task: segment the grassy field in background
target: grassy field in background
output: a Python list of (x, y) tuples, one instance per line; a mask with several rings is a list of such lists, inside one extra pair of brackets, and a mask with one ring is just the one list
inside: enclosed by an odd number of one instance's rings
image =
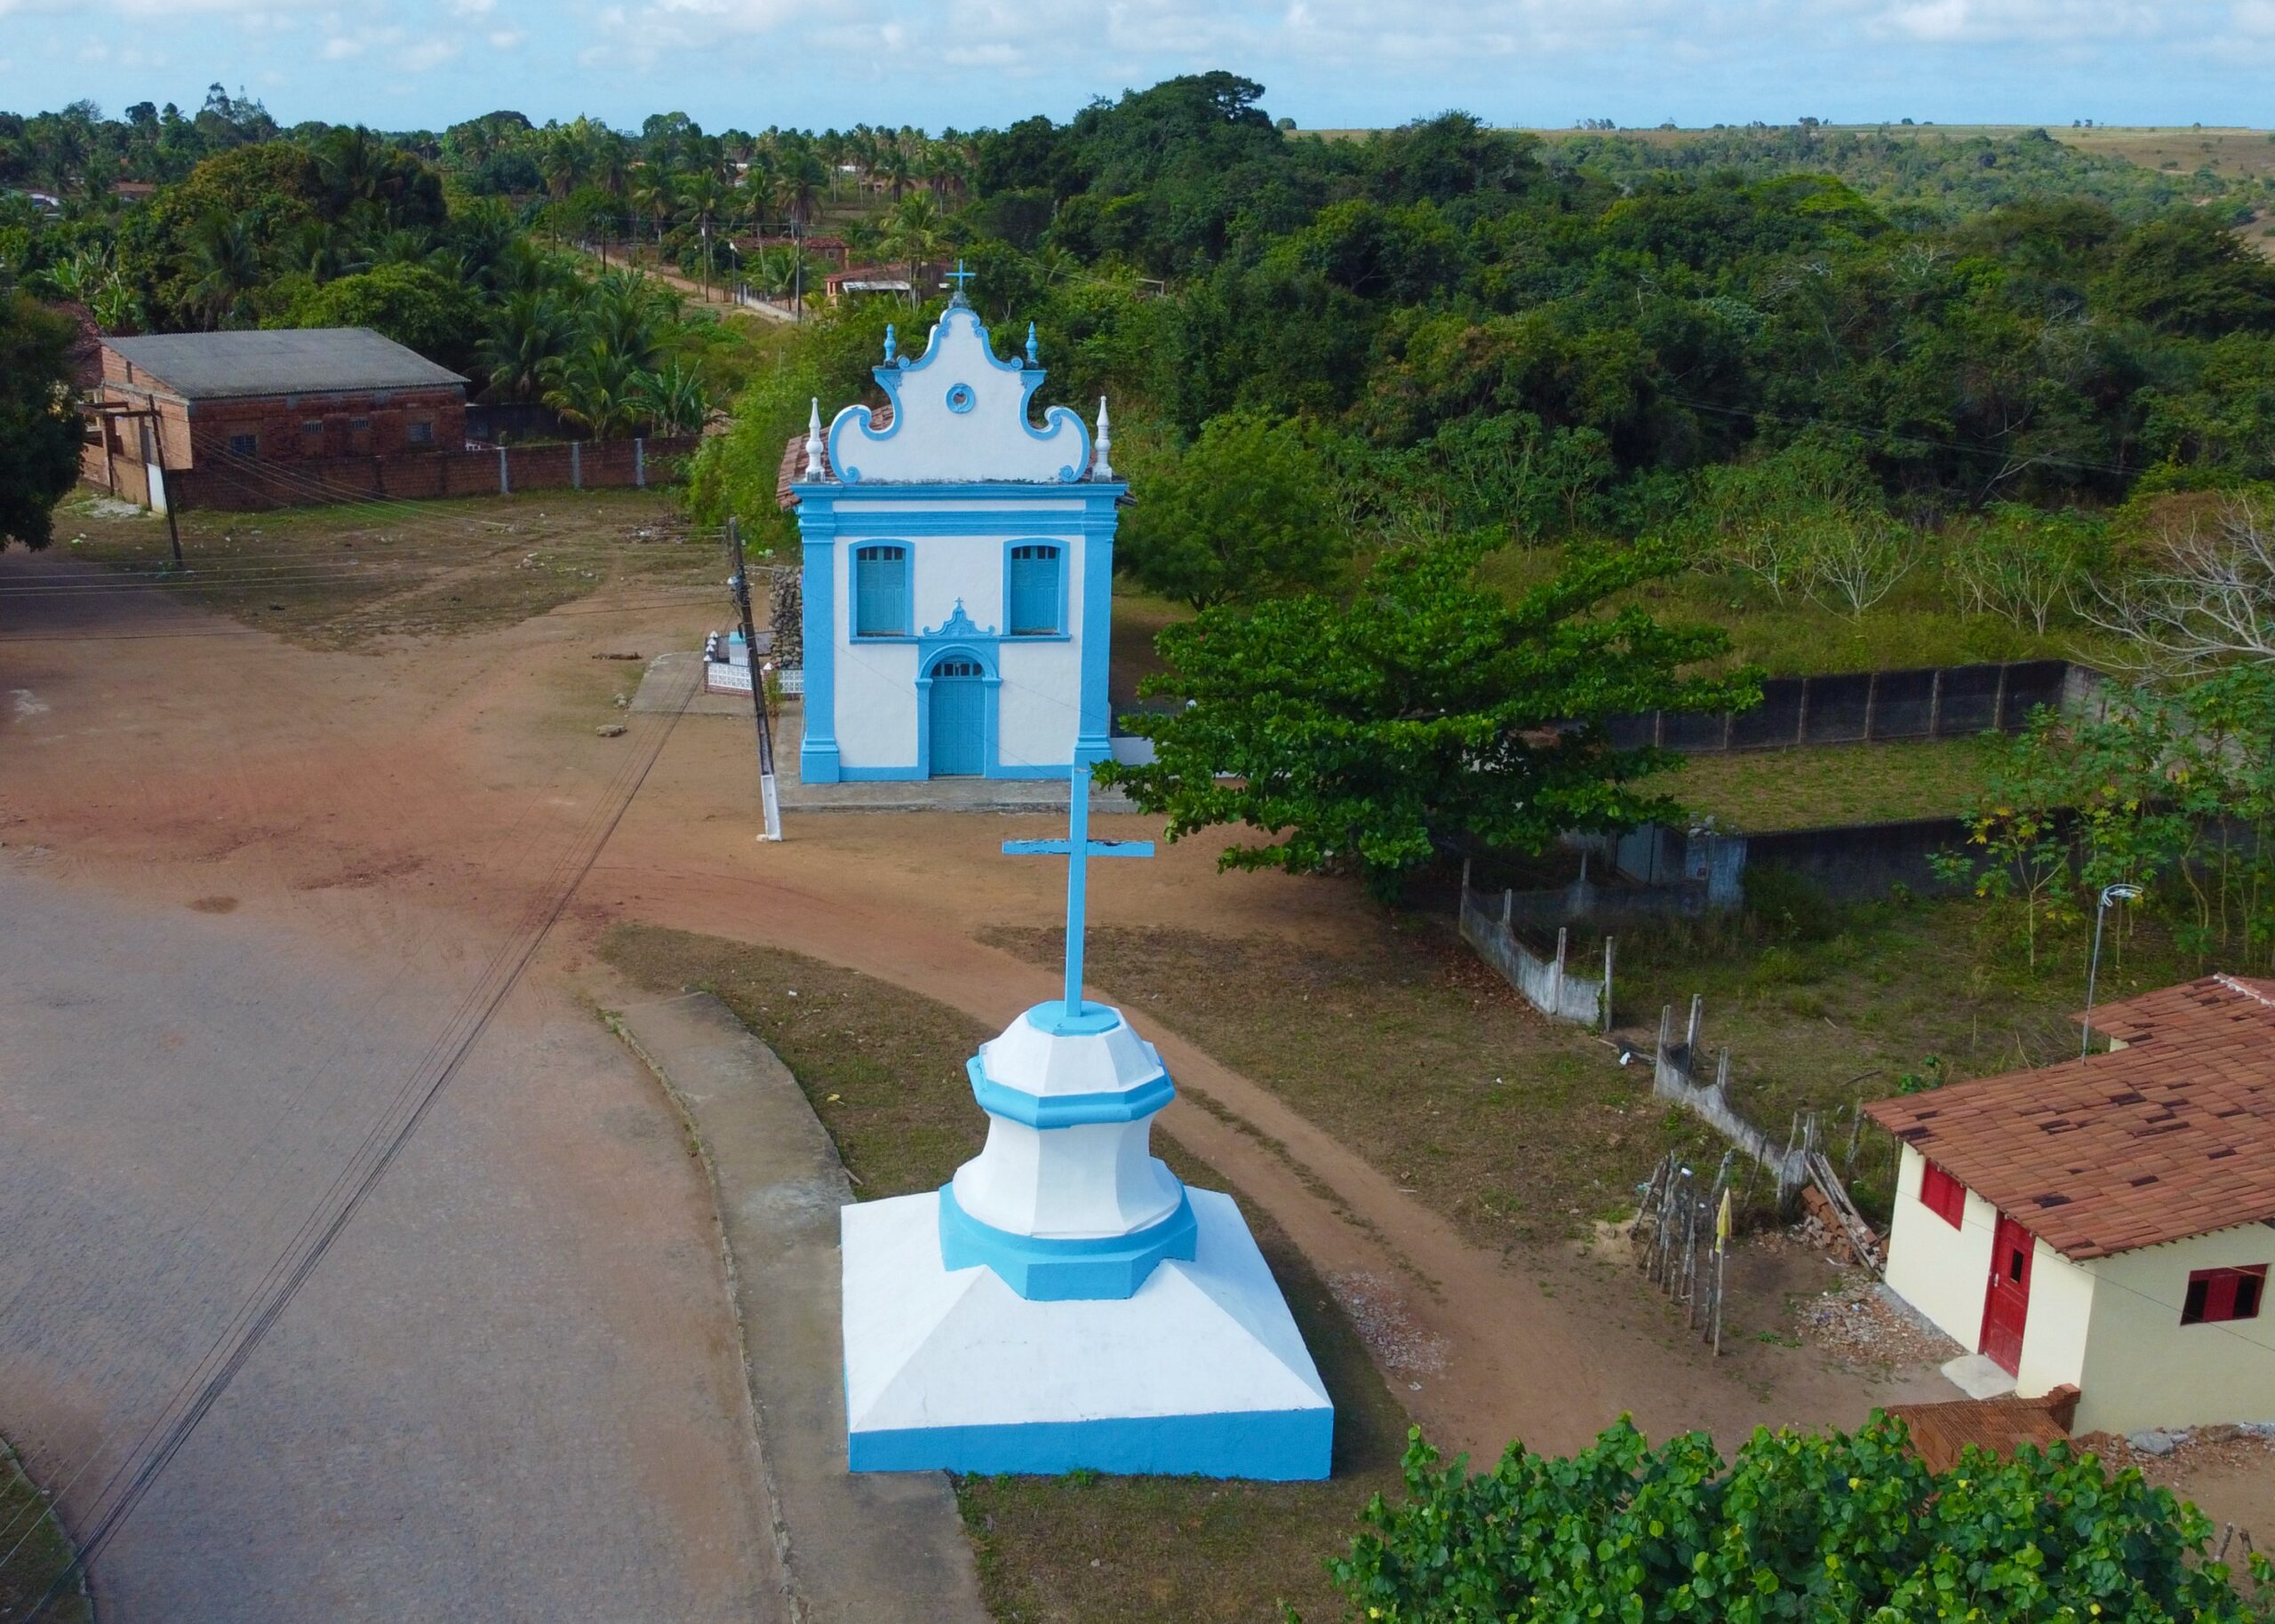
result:
[(1998, 758), (1995, 741), (1965, 739), (1830, 746), (1693, 755), (1680, 770), (1646, 781), (1645, 788), (1673, 796), (1694, 813), (1711, 815), (1726, 829), (1756, 832), (1956, 815), (1974, 804)]
[(347, 649), (383, 636), (442, 635), (494, 628), (561, 607), (612, 583), (628, 583), (663, 601), (706, 591), (724, 610), (723, 556), (715, 539), (690, 530), (667, 490), (554, 491), (433, 501), (365, 501), (251, 513), (193, 510), (176, 515), (187, 570), (172, 569), (167, 521), (84, 492), (57, 510), (55, 551), (115, 570), (118, 591), (151, 589), (313, 648)]
[[(1230, 1483), (1185, 1477), (959, 1477), (956, 1488), (992, 1614), (1005, 1624), (1221, 1624), (1273, 1618), (1284, 1600), (1319, 1621), (1343, 1616), (1321, 1564), (1345, 1548), (1370, 1495), (1395, 1489), (1407, 1418), (1376, 1372), (1349, 1321), (1301, 1254), (1252, 1202), (1241, 1203), (1337, 1405), (1334, 1477), (1321, 1484)], [(659, 991), (710, 989), (786, 1062), (833, 1137), (863, 1199), (936, 1189), (983, 1142), (986, 1119), (973, 1101), (963, 1063), (992, 1031), (952, 1009), (904, 990), (787, 952), (646, 927), (627, 926), (610, 933), (603, 956), (643, 987)], [(1240, 1196), (1216, 1171), (1157, 1141), (1156, 1147), (1183, 1179)]]
[[(72, 1560), (72, 1546), (41, 1494), (26, 1476), (13, 1450), (0, 1443), (0, 1527), (8, 1528), (11, 1543), (20, 1538), (22, 1544), (0, 1568), (0, 1620), (26, 1619)], [(81, 1584), (74, 1583), (43, 1616), (60, 1624), (91, 1624), (94, 1614)]]

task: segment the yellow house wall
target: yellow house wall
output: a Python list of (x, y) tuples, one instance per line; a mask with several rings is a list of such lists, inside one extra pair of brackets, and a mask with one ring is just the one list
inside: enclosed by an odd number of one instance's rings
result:
[(1902, 1150), (1893, 1212), (1886, 1284), (1970, 1353), (1978, 1348), (1997, 1213), (1989, 1202), (1969, 1190), (1961, 1226), (1955, 1229), (1918, 1198), (1926, 1160), (1908, 1144)]
[(2143, 1429), (2275, 1420), (2275, 1304), (2264, 1304), (2255, 1319), (2191, 1325), (2179, 1324), (2188, 1276), (2194, 1270), (2275, 1262), (2275, 1228), (2255, 1223), (2177, 1243), (2127, 1253), (2084, 1265), (2097, 1276), (2075, 1429), (2126, 1432)]
[(2097, 1278), (2090, 1268), (2072, 1262), (2040, 1240), (2034, 1240), (2028, 1309), (2016, 1376), (2017, 1396), (2034, 1398), (2066, 1383), (2082, 1386)]

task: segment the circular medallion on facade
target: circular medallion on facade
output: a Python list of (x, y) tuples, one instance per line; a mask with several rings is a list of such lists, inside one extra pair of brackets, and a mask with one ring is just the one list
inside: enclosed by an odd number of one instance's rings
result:
[(958, 413), (965, 413), (972, 410), (976, 402), (976, 395), (970, 386), (962, 382), (951, 386), (945, 399), (950, 410)]

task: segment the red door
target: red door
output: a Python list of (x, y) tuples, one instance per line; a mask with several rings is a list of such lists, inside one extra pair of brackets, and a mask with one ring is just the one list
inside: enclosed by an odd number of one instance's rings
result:
[(2017, 1373), (2027, 1314), (2033, 1239), (2030, 1232), (2001, 1214), (1996, 1226), (1979, 1350), (2010, 1374)]

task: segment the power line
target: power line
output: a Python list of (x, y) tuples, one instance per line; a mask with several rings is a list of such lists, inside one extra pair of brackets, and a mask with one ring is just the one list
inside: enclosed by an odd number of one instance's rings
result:
[[(263, 1300), (256, 1290), (256, 1310), (189, 1404), (157, 1437), (109, 1507), (92, 1524), (73, 1560), (29, 1615), (41, 1617), (70, 1581), (92, 1563), (228, 1388), (395, 1160), (523, 975), (630, 807), (692, 699), (695, 685), (691, 681), (643, 754), (618, 775), (631, 779), (611, 807), (603, 803), (607, 817), (579, 858), (574, 845), (563, 861), (575, 858), (574, 872), (558, 889), (519, 953), (513, 956), (475, 1018), (401, 1123), (387, 1137), (315, 1239)], [(108, 1493), (127, 1463), (124, 1462), (97, 1498)], [(291, 1242), (278, 1262), (291, 1255)]]

